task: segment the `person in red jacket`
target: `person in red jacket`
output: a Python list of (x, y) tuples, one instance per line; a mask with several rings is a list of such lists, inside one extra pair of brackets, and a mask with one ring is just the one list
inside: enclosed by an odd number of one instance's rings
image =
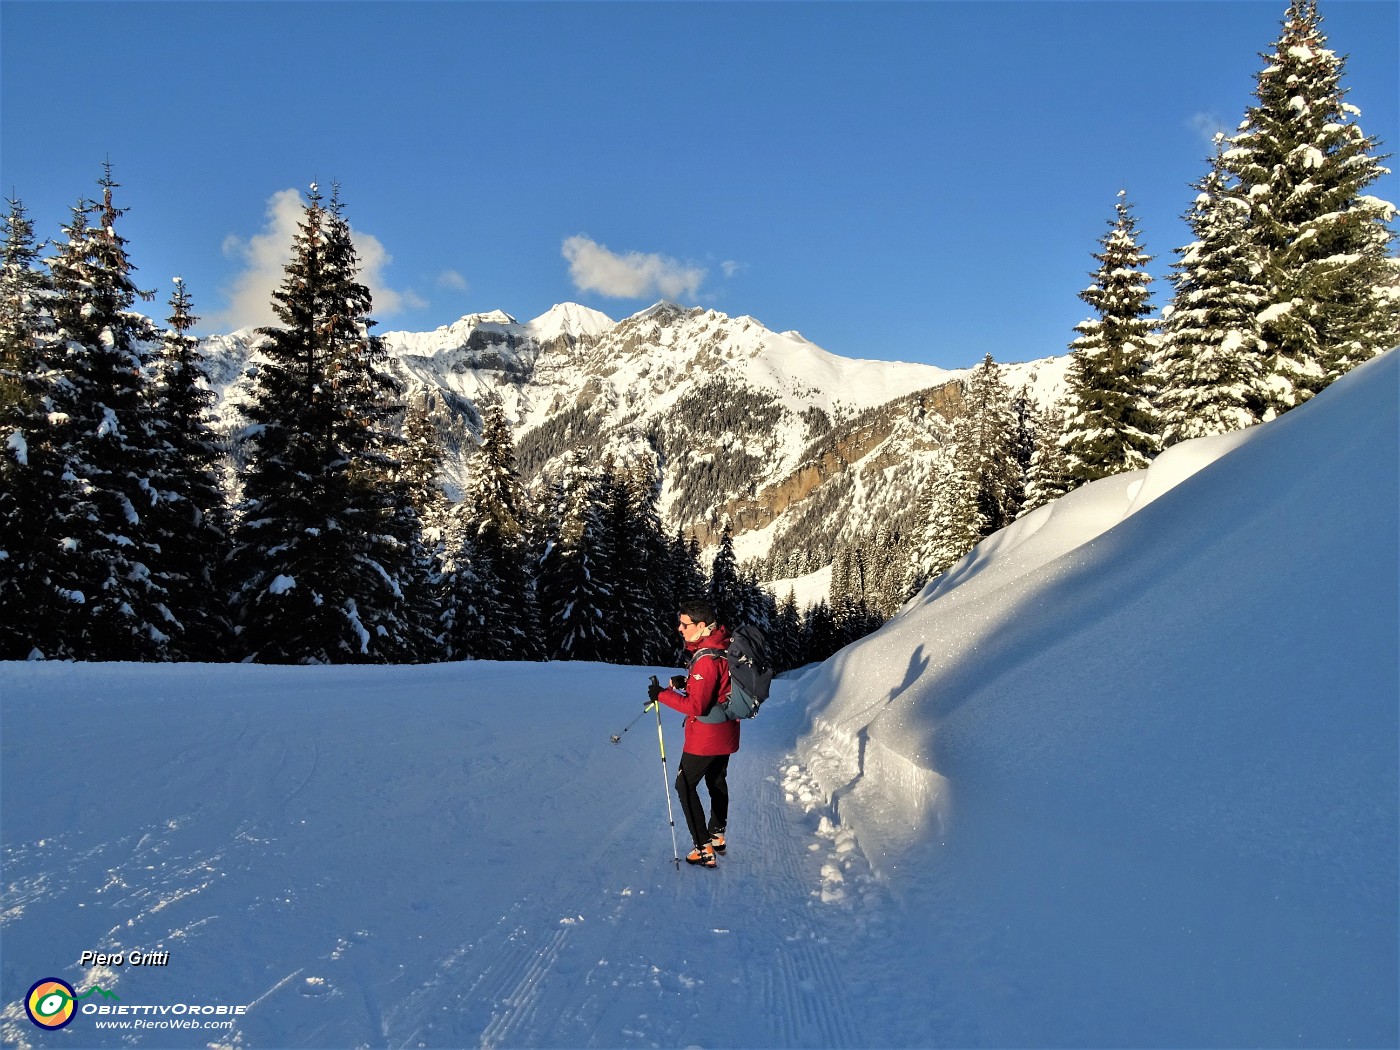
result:
[[(724, 853), (729, 802), (727, 775), (730, 756), (739, 749), (740, 729), (738, 721), (703, 721), (715, 704), (729, 695), (729, 664), (722, 651), (728, 648), (730, 635), (727, 627), (718, 623), (713, 607), (705, 601), (692, 601), (681, 607), (677, 625), (691, 659), (688, 676), (673, 676), (670, 689), (652, 685), (649, 698), (685, 714), (683, 747), (676, 788), (695, 847), (685, 859), (690, 863), (712, 868), (717, 866), (716, 855)], [(708, 821), (698, 793), (698, 785), (703, 781), (707, 788), (711, 809)]]

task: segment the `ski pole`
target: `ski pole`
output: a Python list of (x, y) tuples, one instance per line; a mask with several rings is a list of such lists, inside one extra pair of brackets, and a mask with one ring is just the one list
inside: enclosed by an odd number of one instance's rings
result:
[(620, 742), (622, 734), (624, 734), (642, 717), (649, 711), (650, 705), (646, 705), (640, 713), (617, 734), (610, 736), (610, 740), (614, 745)]
[[(673, 857), (676, 869), (679, 872), (680, 858), (676, 838), (675, 824), (670, 795), (669, 773), (666, 761), (659, 701), (654, 701), (650, 706), (655, 707), (657, 719), (658, 738), (663, 770), (663, 791), (665, 795), (673, 845)], [(652, 682), (657, 682), (656, 678), (652, 675)]]

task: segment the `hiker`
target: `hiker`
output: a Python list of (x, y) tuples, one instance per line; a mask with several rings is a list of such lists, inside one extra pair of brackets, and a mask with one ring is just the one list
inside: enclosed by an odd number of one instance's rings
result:
[[(686, 857), (686, 862), (711, 868), (717, 867), (716, 854), (724, 854), (728, 807), (727, 771), (730, 755), (739, 749), (740, 731), (738, 720), (708, 722), (700, 720), (716, 702), (727, 697), (730, 689), (728, 660), (723, 656), (731, 638), (728, 628), (718, 623), (714, 608), (706, 601), (696, 600), (684, 604), (679, 611), (678, 628), (691, 659), (688, 676), (672, 676), (670, 689), (653, 682), (649, 689), (649, 703), (660, 702), (686, 715), (683, 752), (675, 786), (695, 847)], [(709, 793), (711, 810), (708, 822), (698, 792), (702, 780)]]

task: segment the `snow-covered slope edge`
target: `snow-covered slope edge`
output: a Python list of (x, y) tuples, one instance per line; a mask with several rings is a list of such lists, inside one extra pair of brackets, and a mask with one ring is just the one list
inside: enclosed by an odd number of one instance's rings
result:
[(1242, 437), (1186, 448), (1144, 473), (1095, 484), (990, 539), (880, 631), (843, 651), (803, 680), (812, 715), (789, 776), (812, 778), (914, 915), (940, 915), (929, 929), (960, 985), (944, 992), (974, 1000), (989, 1045), (1396, 1045), (1397, 1037), (1397, 569), (1397, 351), (1356, 371), (1301, 408)]

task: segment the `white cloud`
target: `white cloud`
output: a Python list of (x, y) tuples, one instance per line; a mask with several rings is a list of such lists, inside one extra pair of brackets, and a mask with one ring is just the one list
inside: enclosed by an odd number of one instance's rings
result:
[(721, 270), (726, 278), (732, 278), (737, 274), (748, 268), (747, 264), (731, 260), (725, 260), (720, 264)]
[(225, 257), (241, 261), (244, 268), (232, 279), (226, 290), (228, 305), (225, 310), (209, 317), (207, 322), (217, 328), (235, 329), (276, 324), (277, 320), (271, 305), (271, 292), (280, 284), (285, 266), (290, 259), (292, 242), (302, 213), (301, 194), (293, 188), (274, 193), (267, 203), (267, 222), (263, 230), (246, 241), (235, 235), (226, 236), (223, 247)]
[(361, 268), (359, 279), (370, 289), (373, 299), (373, 314), (377, 317), (388, 317), (407, 309), (420, 309), (428, 305), (427, 301), (410, 289), (398, 290), (391, 288), (384, 279), (383, 271), (392, 261), (392, 257), (376, 237), (357, 231), (352, 226), (351, 233)]
[(660, 254), (633, 252), (618, 255), (584, 235), (566, 238), (562, 246), (562, 254), (569, 263), (571, 279), (579, 291), (593, 291), (609, 297), (643, 299), (658, 296), (667, 299), (694, 298), (707, 273), (705, 269), (683, 263)]
[[(283, 281), (297, 227), (304, 214), (301, 192), (288, 188), (272, 195), (267, 202), (267, 221), (262, 231), (245, 240), (236, 234), (226, 237), (223, 246), (224, 256), (242, 262), (242, 268), (226, 286), (227, 308), (211, 315), (206, 322), (218, 331), (279, 324), (272, 306), (272, 293)], [(403, 310), (420, 308), (428, 304), (413, 291), (392, 289), (385, 281), (383, 272), (393, 260), (378, 238), (351, 228), (351, 232), (361, 267), (359, 278), (372, 292), (375, 317), (390, 316)]]
[(442, 271), (437, 280), (438, 286), (457, 291), (466, 291), (469, 287), (468, 280), (459, 272), (452, 269)]

